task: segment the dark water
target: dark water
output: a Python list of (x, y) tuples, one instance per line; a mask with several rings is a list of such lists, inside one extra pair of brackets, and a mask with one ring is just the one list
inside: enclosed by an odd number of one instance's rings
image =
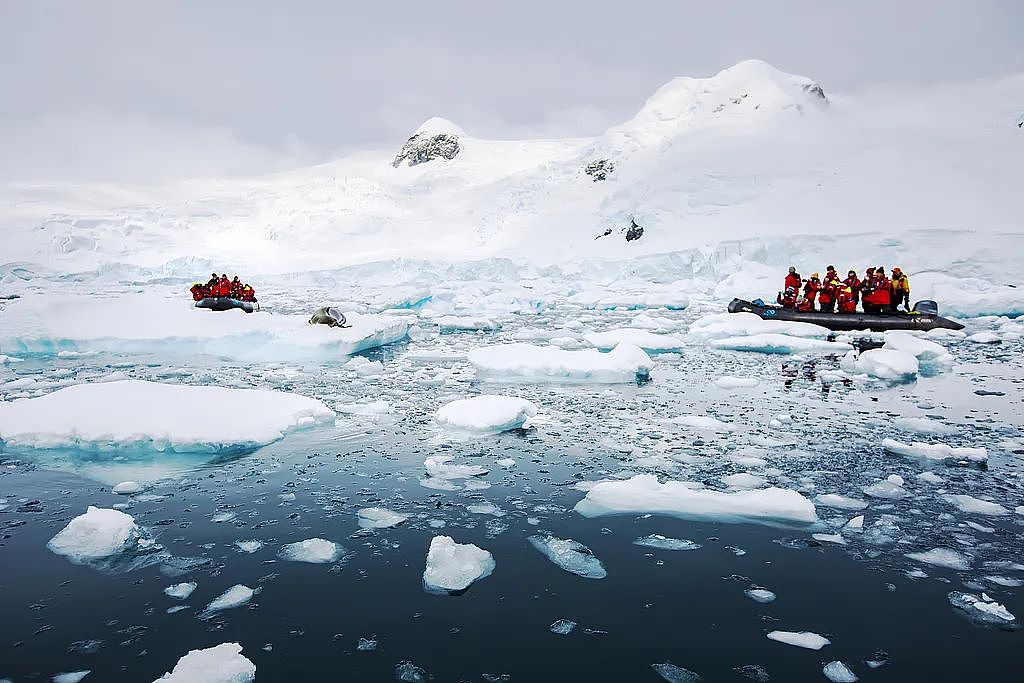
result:
[[(843, 659), (864, 681), (1022, 681), (1020, 633), (978, 627), (948, 605), (947, 592), (962, 589), (957, 573), (928, 566), (929, 580), (908, 579), (901, 548), (870, 560), (864, 547), (820, 546), (805, 529), (699, 522), (645, 515), (584, 519), (570, 510), (584, 494), (567, 486), (594, 468), (594, 451), (555, 437), (521, 431), (440, 449), (490, 466), (501, 457), (515, 457), (518, 467), (489, 474), (490, 490), (437, 492), (420, 486), (423, 458), (440, 450), (426, 439), (397, 432), (389, 438), (304, 432), (250, 455), (159, 484), (146, 493), (166, 496), (161, 501), (135, 502), (129, 511), (176, 558), (207, 558), (208, 564), (176, 577), (164, 575), (174, 560), (130, 570), (127, 562), (106, 571), (75, 565), (45, 549), (46, 542), (86, 506), (130, 502), (91, 480), (35, 468), (25, 461), (8, 462), (0, 479), (0, 495), (10, 506), (0, 513), (0, 677), (43, 682), (58, 672), (91, 669), (90, 681), (152, 681), (189, 650), (237, 640), (257, 667), (257, 681), (393, 681), (397, 664), (410, 660), (438, 681), (658, 681), (651, 664), (668, 661), (698, 673), (707, 681), (749, 681), (735, 668), (758, 664), (776, 681), (825, 681), (820, 670), (825, 662)], [(493, 574), (457, 597), (428, 594), (420, 585), (426, 550), (434, 534), (446, 534), (492, 551), (497, 566)], [(590, 581), (564, 572), (531, 547), (525, 538), (541, 529), (588, 545), (607, 568), (608, 578)], [(313, 537), (335, 540), (349, 550), (345, 560), (331, 566), (278, 561), (280, 545)], [(261, 589), (249, 605), (222, 612), (209, 621), (196, 618), (204, 605), (236, 582)], [(411, 516), (402, 527), (359, 535), (354, 511), (376, 504)], [(834, 643), (817, 652), (769, 641), (764, 635), (772, 630), (817, 631)], [(696, 541), (700, 550), (676, 552), (637, 547), (632, 540), (653, 533)], [(184, 612), (165, 613), (180, 602), (163, 595), (163, 587), (182, 581), (199, 582)], [(501, 517), (467, 513), (464, 504), (488, 500), (507, 513)], [(777, 601), (760, 605), (743, 594), (755, 584), (777, 592)], [(264, 540), (261, 551), (245, 555), (232, 546), (235, 540)], [(558, 618), (579, 622), (568, 636), (547, 629)], [(1013, 613), (1024, 612), (1019, 593), (1000, 598)], [(359, 638), (377, 639), (376, 651), (356, 651)], [(213, 523), (209, 518), (226, 509), (237, 515), (231, 522)], [(601, 464), (614, 467), (621, 454), (601, 453)], [(102, 641), (93, 654), (81, 652), (81, 641)], [(886, 665), (870, 670), (863, 660), (887, 658)], [(429, 528), (428, 519), (446, 520), (444, 529)]]

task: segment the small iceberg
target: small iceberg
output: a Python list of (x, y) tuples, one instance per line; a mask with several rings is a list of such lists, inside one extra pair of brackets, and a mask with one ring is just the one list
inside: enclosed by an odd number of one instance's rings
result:
[(190, 651), (178, 661), (171, 672), (165, 674), (153, 683), (249, 683), (255, 679), (256, 666), (242, 654), (242, 646), (237, 643), (224, 643), (210, 648)]
[(767, 638), (771, 640), (803, 648), (815, 650), (819, 650), (824, 647), (831, 644), (830, 640), (816, 633), (806, 631), (800, 632), (796, 632), (780, 631), (776, 630), (767, 634)]
[(603, 565), (588, 547), (572, 539), (561, 539), (547, 534), (528, 537), (529, 542), (552, 562), (565, 571), (584, 578), (593, 579), (602, 579), (606, 577), (607, 573)]
[(625, 328), (600, 332), (596, 332), (584, 335), (584, 340), (592, 346), (603, 351), (610, 351), (622, 343), (635, 346), (649, 353), (671, 352), (680, 350), (685, 346), (685, 342), (679, 338), (655, 333), (640, 329)]
[(364, 529), (391, 528), (399, 525), (405, 522), (408, 518), (405, 516), (385, 508), (374, 507), (360, 509), (357, 514), (359, 527)]
[(459, 431), (481, 433), (494, 433), (521, 428), (531, 416), (536, 415), (537, 409), (533, 403), (525, 399), (507, 396), (489, 395), (481, 395), (470, 398), (453, 401), (439, 409), (436, 416), (437, 422), (443, 427)]
[(891, 382), (906, 382), (913, 381), (919, 375), (920, 367), (917, 357), (909, 352), (887, 348), (879, 348), (860, 352), (850, 351), (841, 359), (840, 368), (845, 372), (856, 375), (864, 375)]
[(278, 554), (281, 559), (292, 561), (318, 564), (334, 562), (344, 555), (345, 550), (340, 544), (320, 538), (313, 538), (285, 545), (281, 549)]
[(456, 592), (465, 590), (473, 583), (490, 575), (496, 566), (491, 553), (473, 544), (458, 544), (450, 536), (435, 536), (431, 541), (426, 558), (426, 565), (423, 575), (424, 586), (430, 592)]
[(631, 383), (649, 376), (653, 363), (650, 357), (639, 347), (629, 344), (619, 344), (612, 351), (605, 353), (592, 349), (570, 351), (552, 346), (544, 347), (521, 343), (484, 347), (471, 350), (467, 357), (480, 376), (486, 379), (520, 381), (548, 381), (614, 383)]
[(720, 338), (709, 341), (708, 345), (714, 349), (785, 355), (800, 353), (819, 354), (837, 354), (850, 351), (853, 347), (843, 342), (833, 342), (810, 338), (796, 337), (783, 334), (765, 333), (744, 336)]
[(132, 516), (118, 510), (99, 508), (90, 505), (85, 513), (74, 518), (66, 526), (47, 543), (47, 547), (56, 554), (64, 556), (76, 564), (84, 564), (90, 561), (106, 558), (119, 553), (128, 548), (138, 537), (140, 531)]

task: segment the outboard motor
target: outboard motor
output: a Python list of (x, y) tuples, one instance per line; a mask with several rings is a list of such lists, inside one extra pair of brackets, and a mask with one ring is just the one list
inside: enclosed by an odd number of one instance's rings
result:
[(933, 300), (923, 300), (914, 304), (913, 309), (918, 313), (927, 315), (938, 316), (938, 304)]

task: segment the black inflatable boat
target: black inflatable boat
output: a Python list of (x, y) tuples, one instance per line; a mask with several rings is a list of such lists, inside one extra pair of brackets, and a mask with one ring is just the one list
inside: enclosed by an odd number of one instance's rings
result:
[(240, 309), (248, 313), (260, 310), (257, 302), (248, 302), (226, 297), (207, 297), (196, 302), (194, 307), (218, 311), (224, 311), (234, 309)]
[(959, 330), (965, 327), (958, 322), (939, 316), (937, 304), (933, 301), (927, 300), (917, 302), (910, 313), (900, 312), (889, 312), (877, 314), (857, 313), (835, 313), (816, 311), (800, 311), (733, 298), (727, 309), (731, 313), (746, 312), (753, 313), (766, 320), (777, 320), (813, 323), (835, 331), (852, 331), (861, 330), (884, 331), (892, 330), (923, 331), (939, 328)]

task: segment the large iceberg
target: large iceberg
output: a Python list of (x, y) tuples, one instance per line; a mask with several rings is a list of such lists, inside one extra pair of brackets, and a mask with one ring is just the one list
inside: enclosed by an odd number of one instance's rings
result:
[(521, 343), (514, 343), (477, 348), (469, 352), (468, 357), (480, 376), (491, 379), (534, 381), (588, 381), (602, 383), (628, 383), (649, 376), (653, 363), (650, 357), (639, 347), (629, 344), (621, 344), (611, 351), (606, 353), (591, 349), (569, 351), (551, 346), (544, 347)]
[(528, 400), (516, 397), (492, 395), (481, 395), (470, 398), (452, 401), (438, 410), (436, 420), (441, 426), (460, 431), (487, 433), (495, 433), (522, 427), (528, 418), (536, 414), (536, 406)]
[(473, 544), (458, 544), (449, 536), (437, 536), (432, 539), (428, 552), (423, 577), (424, 586), (431, 592), (454, 592), (467, 589), (472, 583), (490, 575), (496, 566), (491, 553)]
[(237, 643), (224, 643), (214, 647), (189, 651), (185, 656), (181, 657), (171, 672), (165, 674), (153, 683), (248, 683), (255, 678), (256, 666), (242, 654), (242, 646)]
[[(303, 427), (332, 422), (335, 414), (317, 399), (277, 391), (169, 384), (134, 380), (73, 385), (44, 396), (0, 404), (0, 437), (7, 445), (45, 449), (64, 447), (94, 450), (108, 450), (127, 447), (142, 447), (159, 451), (192, 452), (240, 451), (262, 446), (282, 438), (287, 431)], [(224, 406), (231, 406), (230, 415), (225, 415)]]
[(672, 515), (692, 519), (717, 519), (725, 521), (760, 520), (773, 520), (810, 523), (817, 521), (814, 504), (796, 491), (774, 487), (763, 489), (724, 492), (704, 489), (693, 489), (678, 481), (659, 482), (655, 475), (642, 474), (623, 481), (603, 481), (594, 485), (574, 508), (578, 513), (587, 517), (626, 513), (648, 513)]

